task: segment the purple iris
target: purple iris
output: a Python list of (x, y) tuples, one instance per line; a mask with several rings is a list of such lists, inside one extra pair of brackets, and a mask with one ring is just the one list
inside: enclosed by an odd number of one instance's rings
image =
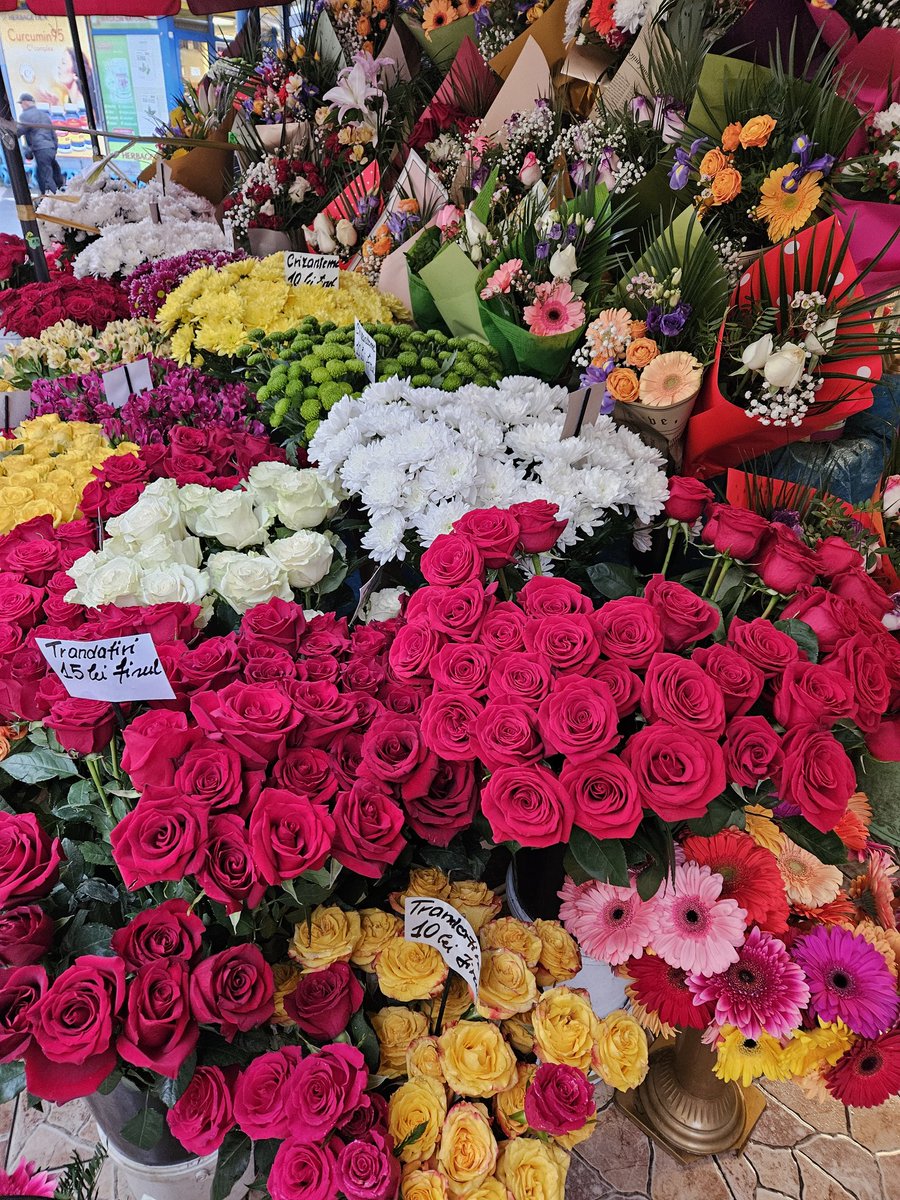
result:
[(812, 158), (812, 151), (816, 143), (811, 141), (805, 134), (799, 134), (792, 143), (792, 153), (800, 155), (800, 164), (782, 180), (781, 189), (789, 194), (796, 191), (802, 179), (808, 174), (814, 172), (819, 172), (824, 176), (830, 174), (835, 162), (835, 157), (826, 153), (816, 158)]
[(674, 310), (661, 316), (658, 323), (659, 332), (666, 337), (673, 337), (681, 333), (692, 311), (692, 306), (686, 302), (680, 302)]
[(474, 12), (474, 25), (477, 33), (482, 33), (492, 26), (493, 22), (490, 13), (489, 5), (484, 4)]
[(557, 222), (552, 225), (549, 230), (548, 234), (550, 241), (557, 241), (561, 240), (563, 233), (562, 225)]
[(692, 142), (689, 151), (685, 151), (681, 146), (675, 149), (675, 161), (669, 173), (669, 185), (671, 190), (681, 190), (687, 185), (693, 164), (693, 160), (699, 150), (706, 142), (707, 138), (698, 138)]
[(419, 215), (414, 213), (392, 212), (386, 217), (386, 224), (395, 242), (405, 241), (411, 229), (419, 224)]
[[(587, 367), (580, 377), (580, 385), (584, 388), (605, 385), (608, 376), (615, 366), (614, 360), (610, 359), (602, 366), (591, 365)], [(601, 401), (600, 415), (607, 415), (613, 411), (615, 400), (604, 387), (604, 394)]]

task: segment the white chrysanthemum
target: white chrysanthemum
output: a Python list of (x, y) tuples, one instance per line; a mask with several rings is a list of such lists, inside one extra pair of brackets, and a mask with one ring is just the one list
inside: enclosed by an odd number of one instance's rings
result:
[(374, 519), (362, 540), (362, 546), (367, 549), (375, 562), (384, 564), (394, 558), (402, 559), (406, 557), (406, 549), (402, 540), (406, 530), (406, 522), (402, 513), (394, 512)]
[(458, 520), (470, 509), (471, 505), (462, 500), (453, 500), (430, 506), (415, 522), (414, 527), (422, 546), (428, 547), (438, 535), (451, 532), (454, 523)]
[(479, 466), (476, 481), (479, 505), (485, 506), (507, 507), (522, 500), (524, 476), (522, 472), (516, 468), (511, 460), (508, 458), (503, 460), (483, 459)]
[(894, 129), (900, 129), (900, 102), (894, 102), (887, 108), (875, 114), (872, 118), (872, 125), (878, 132), (883, 134), (891, 132)]
[(384, 514), (400, 506), (407, 480), (405, 473), (401, 470), (380, 468), (369, 475), (360, 493), (364, 505), (374, 514)]
[(474, 487), (478, 466), (478, 458), (474, 451), (461, 444), (450, 445), (421, 472), (420, 479), (422, 485), (429, 493), (434, 501), (448, 500), (458, 497), (476, 502)]
[(617, 26), (630, 34), (635, 34), (642, 26), (647, 14), (647, 0), (616, 0), (613, 9), (613, 17)]

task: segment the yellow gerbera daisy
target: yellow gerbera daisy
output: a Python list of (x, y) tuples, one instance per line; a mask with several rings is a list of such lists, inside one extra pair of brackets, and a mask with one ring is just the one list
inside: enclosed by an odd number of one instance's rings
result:
[(807, 1076), (827, 1065), (834, 1065), (851, 1046), (853, 1038), (846, 1026), (840, 1020), (830, 1023), (819, 1021), (819, 1027), (809, 1030), (797, 1029), (782, 1052), (783, 1063), (792, 1076)]
[(802, 178), (794, 191), (789, 192), (782, 189), (782, 181), (796, 168), (796, 164), (790, 163), (772, 171), (760, 187), (761, 200), (755, 211), (755, 217), (768, 223), (767, 234), (772, 243), (780, 242), (805, 226), (820, 202), (822, 190), (818, 183), (822, 178), (821, 172), (810, 172)]
[(777, 1039), (762, 1031), (758, 1039), (745, 1038), (739, 1030), (727, 1025), (722, 1027), (722, 1037), (719, 1043), (714, 1071), (717, 1077), (727, 1082), (736, 1080), (746, 1087), (761, 1076), (771, 1080), (787, 1080), (791, 1073), (786, 1067), (782, 1047)]
[(772, 810), (760, 805), (746, 805), (744, 809), (746, 829), (757, 845), (768, 850), (776, 856), (780, 853), (783, 845), (783, 835), (773, 819)]

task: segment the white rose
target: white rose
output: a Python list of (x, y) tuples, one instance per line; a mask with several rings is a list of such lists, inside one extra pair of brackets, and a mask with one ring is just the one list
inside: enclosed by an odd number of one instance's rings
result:
[(107, 521), (106, 528), (110, 535), (119, 535), (132, 541), (141, 541), (160, 533), (172, 539), (182, 539), (186, 533), (179, 500), (177, 483), (171, 479), (159, 479), (148, 485), (134, 506), (123, 514)]
[(207, 565), (211, 587), (240, 614), (275, 597), (285, 600), (293, 600), (293, 594), (284, 569), (272, 559), (264, 555), (249, 555), (231, 551), (224, 551), (211, 556)]
[(334, 492), (323, 478), (313, 469), (295, 470), (291, 476), (287, 477), (276, 486), (273, 503), (278, 517), (289, 529), (297, 530), (314, 528), (334, 512), (337, 506)]
[(882, 500), (883, 515), (887, 518), (896, 518), (900, 513), (900, 475), (892, 475), (887, 480), (884, 488)]
[(805, 348), (817, 355), (824, 355), (829, 352), (835, 340), (839, 317), (833, 317), (823, 322), (813, 331), (808, 334), (804, 342)]
[(577, 269), (576, 251), (574, 245), (570, 244), (562, 249), (557, 249), (551, 257), (549, 263), (550, 274), (556, 279), (569, 280)]
[(115, 604), (126, 607), (140, 604), (142, 577), (140, 566), (132, 559), (124, 556), (115, 556), (107, 559), (100, 553), (96, 559), (95, 569), (74, 573), (74, 568), (69, 572), (76, 584), (75, 591), (67, 593), (68, 602), (79, 603), (91, 608), (106, 604)]
[(392, 619), (400, 614), (402, 597), (408, 595), (407, 589), (400, 587), (380, 589), (374, 592), (369, 597), (365, 606), (363, 619), (365, 623)]
[(203, 510), (190, 509), (186, 517), (187, 526), (192, 532), (201, 537), (213, 538), (229, 548), (240, 550), (265, 540), (265, 524), (261, 522), (259, 513), (254, 506), (252, 494), (245, 491), (214, 491)]
[(200, 604), (211, 588), (208, 573), (178, 562), (148, 570), (143, 574), (141, 604), (160, 604), (176, 602), (188, 604)]
[(346, 248), (350, 248), (356, 244), (358, 240), (358, 234), (352, 222), (346, 218), (342, 218), (337, 223), (335, 231), (335, 235), (339, 243)]
[[(144, 568), (154, 568), (167, 564), (178, 564), (199, 569), (202, 559), (202, 552), (199, 540), (195, 537), (188, 537), (178, 540), (172, 540), (158, 533), (145, 541), (134, 544), (128, 543), (131, 556)], [(105, 543), (104, 550), (108, 547), (110, 543)], [(116, 542), (122, 539), (111, 539)]]
[(300, 530), (289, 537), (276, 539), (265, 547), (265, 553), (287, 571), (288, 580), (292, 588), (304, 589), (312, 587), (328, 574), (333, 560), (333, 547), (322, 534), (308, 530)]
[(305, 198), (310, 186), (309, 181), (301, 177), (294, 180), (289, 189), (288, 194), (290, 199), (297, 204), (301, 204)]
[(781, 389), (790, 389), (798, 383), (802, 375), (806, 360), (806, 352), (803, 346), (788, 342), (768, 358), (763, 369), (763, 374), (766, 380), (771, 386)]
[(217, 490), (204, 485), (192, 483), (180, 487), (178, 494), (179, 502), (182, 512), (185, 517), (192, 511), (201, 511), (208, 503), (211, 495)]
[(245, 489), (257, 497), (266, 500), (273, 500), (276, 488), (295, 473), (296, 469), (285, 462), (265, 461), (253, 466), (249, 471), (245, 485)]
[(741, 355), (743, 365), (750, 370), (758, 372), (762, 370), (766, 362), (773, 352), (773, 340), (771, 334), (765, 334), (745, 348)]

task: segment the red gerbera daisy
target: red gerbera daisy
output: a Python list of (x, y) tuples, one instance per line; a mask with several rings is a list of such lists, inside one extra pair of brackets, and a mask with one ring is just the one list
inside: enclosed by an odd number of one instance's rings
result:
[(787, 929), (789, 910), (782, 878), (775, 858), (770, 851), (760, 846), (747, 834), (732, 827), (710, 837), (694, 836), (686, 838), (683, 844), (686, 860), (707, 865), (715, 873), (720, 874), (725, 880), (720, 898), (733, 898), (746, 911), (748, 924), (755, 923), (768, 932), (781, 933)]
[(613, 0), (592, 0), (589, 16), (589, 23), (591, 27), (602, 38), (616, 28), (613, 12), (614, 5)]
[(683, 969), (670, 966), (656, 955), (644, 954), (640, 959), (630, 958), (623, 969), (633, 981), (632, 989), (636, 1000), (648, 1010), (657, 1014), (661, 1022), (668, 1025), (704, 1029), (712, 1019), (712, 1006), (707, 1003), (695, 1004), (692, 994), (686, 985), (686, 973)]
[(875, 1107), (900, 1092), (900, 1028), (895, 1028), (886, 1034), (873, 1038), (860, 1038), (824, 1075), (826, 1086), (832, 1095), (846, 1105), (854, 1107)]

